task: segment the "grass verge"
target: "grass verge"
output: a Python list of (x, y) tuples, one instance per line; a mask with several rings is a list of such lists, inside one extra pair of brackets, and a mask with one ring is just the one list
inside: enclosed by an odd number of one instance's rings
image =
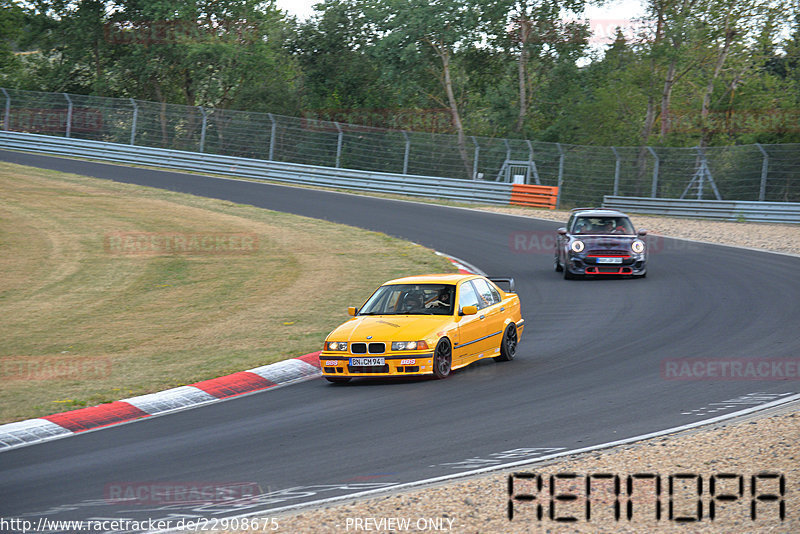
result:
[(374, 232), (229, 202), (15, 165), (0, 162), (0, 318), (0, 424), (96, 404), (207, 379), (318, 350), (325, 335), (346, 318), (345, 306), (360, 304), (383, 281), (404, 275), (454, 270), (448, 262), (423, 247)]

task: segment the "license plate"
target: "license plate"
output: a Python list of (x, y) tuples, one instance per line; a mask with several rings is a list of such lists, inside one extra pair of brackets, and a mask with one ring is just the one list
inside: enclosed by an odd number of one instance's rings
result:
[(622, 262), (622, 258), (609, 257), (605, 258), (601, 257), (602, 258), (597, 258), (597, 263), (606, 264), (621, 264)]
[(385, 361), (383, 357), (360, 357), (358, 358), (350, 358), (350, 366), (381, 366), (385, 365)]

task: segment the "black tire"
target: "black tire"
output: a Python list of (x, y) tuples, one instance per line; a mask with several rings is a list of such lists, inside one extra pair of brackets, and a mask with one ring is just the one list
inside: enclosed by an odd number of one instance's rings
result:
[(554, 268), (555, 272), (562, 272), (564, 269), (561, 265), (559, 261), (558, 255), (556, 255), (554, 259)]
[(512, 323), (508, 325), (503, 335), (500, 346), (500, 355), (493, 358), (497, 361), (510, 361), (514, 359), (516, 352), (518, 340), (516, 325)]
[(563, 276), (565, 280), (572, 280), (576, 278), (576, 276), (571, 273), (565, 266), (563, 269)]
[(344, 384), (350, 381), (352, 377), (335, 377), (325, 376), (325, 379), (330, 382), (334, 384)]
[(434, 353), (433, 362), (433, 373), (435, 378), (440, 379), (446, 378), (450, 374), (452, 362), (452, 350), (450, 342), (447, 338), (443, 338), (437, 345)]

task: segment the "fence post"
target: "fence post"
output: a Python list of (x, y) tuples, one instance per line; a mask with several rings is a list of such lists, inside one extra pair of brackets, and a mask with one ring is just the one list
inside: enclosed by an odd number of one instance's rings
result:
[(405, 142), (405, 146), (403, 166), (403, 175), (408, 174), (408, 165), (410, 150), (410, 141), (407, 133), (404, 129), (402, 132)]
[(559, 159), (558, 180), (558, 190), (556, 204), (556, 209), (559, 209), (562, 196), (563, 177), (565, 154), (562, 148), (560, 143), (555, 143), (560, 155)]
[(648, 149), (655, 159), (653, 175), (651, 194), (651, 198), (657, 198), (657, 189), (658, 181), (659, 167), (660, 161), (658, 156), (654, 150), (649, 146), (645, 147)]
[(130, 101), (133, 107), (133, 114), (131, 130), (130, 141), (130, 145), (135, 145), (135, 139), (137, 130), (138, 110), (138, 105), (134, 99), (130, 97)]
[(201, 134), (199, 146), (199, 152), (204, 152), (204, 147), (206, 135), (207, 121), (207, 114), (202, 106), (197, 106), (200, 111), (202, 115), (202, 121)]
[(72, 101), (67, 93), (62, 93), (68, 103), (68, 109), (65, 138), (70, 138), (71, 132), (71, 124), (73, 108), (73, 104)]
[(474, 154), (473, 169), (473, 180), (478, 180), (478, 166), (480, 147), (477, 141), (475, 136), (471, 136), (472, 139), (475, 146)]
[(4, 122), (4, 130), (9, 132), (10, 128), (9, 126), (10, 116), (10, 104), (11, 100), (9, 95), (5, 88), (0, 88), (2, 91), (6, 99), (5, 103)]
[(335, 167), (340, 169), (342, 147), (343, 137), (343, 133), (339, 123), (338, 122), (334, 122), (338, 132), (337, 145), (336, 162)]
[(268, 113), (268, 116), (271, 122), (271, 127), (270, 142), (268, 159), (271, 161), (274, 161), (275, 138), (276, 136), (276, 122), (274, 118), (272, 113)]
[(760, 189), (759, 194), (759, 201), (765, 201), (766, 184), (768, 171), (768, 153), (764, 149), (761, 144), (755, 142), (755, 144), (761, 152), (763, 156), (762, 164), (761, 177)]
[(540, 179), (536, 165), (534, 159), (534, 149), (531, 140), (525, 140), (529, 148), (529, 160), (528, 158), (529, 168), (534, 172), (534, 180), (536, 185), (541, 185)]
[(612, 146), (611, 149), (615, 156), (615, 171), (614, 178), (613, 195), (618, 197), (619, 191), (620, 167), (620, 160), (619, 155), (616, 148)]

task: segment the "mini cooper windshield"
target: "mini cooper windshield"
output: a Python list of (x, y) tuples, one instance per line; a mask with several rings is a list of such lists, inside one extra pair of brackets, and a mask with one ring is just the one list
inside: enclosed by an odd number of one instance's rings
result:
[(572, 234), (624, 234), (631, 235), (635, 233), (632, 225), (630, 221), (627, 217), (585, 217), (577, 217), (573, 225)]
[(370, 298), (359, 312), (358, 316), (369, 315), (452, 315), (455, 290), (455, 286), (446, 284), (398, 284), (381, 286)]

